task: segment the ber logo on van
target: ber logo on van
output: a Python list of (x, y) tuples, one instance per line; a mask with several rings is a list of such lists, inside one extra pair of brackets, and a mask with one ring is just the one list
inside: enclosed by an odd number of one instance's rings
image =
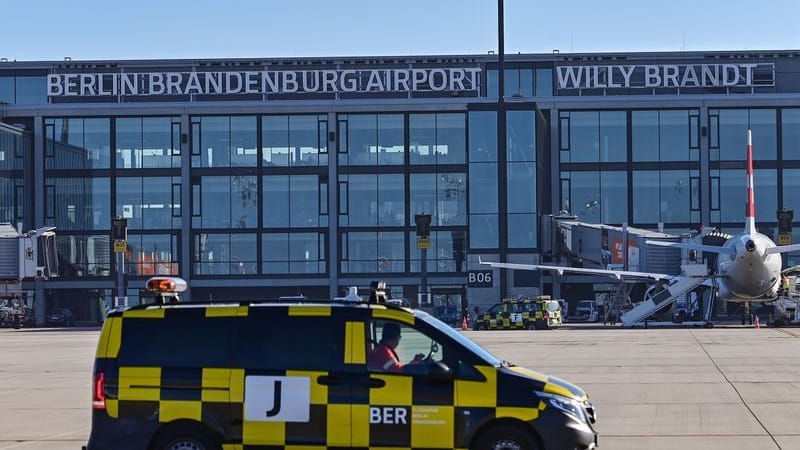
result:
[(308, 422), (310, 418), (310, 379), (305, 377), (258, 376), (245, 376), (245, 400), (244, 405), (245, 420), (252, 421)]

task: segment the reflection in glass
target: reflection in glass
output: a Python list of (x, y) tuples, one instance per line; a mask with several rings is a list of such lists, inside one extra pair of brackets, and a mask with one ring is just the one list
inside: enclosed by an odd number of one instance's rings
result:
[[(783, 160), (800, 160), (800, 109), (792, 108), (786, 108), (782, 110), (782, 156)], [(798, 190), (792, 190), (791, 192), (798, 192)]]
[(324, 250), (325, 242), (323, 233), (267, 233), (262, 235), (262, 269), (264, 274), (319, 274), (326, 273), (327, 268)]
[(60, 278), (76, 278), (100, 276), (111, 276), (111, 247), (109, 235), (71, 235), (58, 230), (56, 237), (56, 248), (58, 253)]
[(403, 234), (398, 232), (351, 232), (343, 233), (343, 245), (345, 253), (342, 258), (342, 273), (348, 273), (402, 272), (405, 258)]
[(719, 137), (719, 160), (741, 161), (746, 159), (747, 128), (752, 129), (753, 153), (754, 160), (775, 160), (777, 153), (777, 142), (776, 109), (710, 109), (708, 114), (712, 117), (718, 114), (719, 122), (718, 128), (715, 121), (711, 121), (711, 132), (713, 137), (718, 131)]
[(134, 118), (116, 118), (116, 168), (145, 168), (180, 167), (180, 119), (176, 117), (138, 117)]
[(262, 117), (262, 137), (263, 141), (262, 150), (264, 166), (315, 166), (327, 163), (327, 116), (321, 115), (276, 115)]
[(257, 226), (258, 186), (256, 177), (247, 175), (235, 175), (231, 176), (201, 176), (199, 192), (194, 192), (193, 196), (199, 194), (201, 199), (200, 205), (201, 211), (193, 211), (193, 226), (200, 228), (251, 228)]
[(691, 212), (691, 202), (690, 171), (686, 170), (642, 171), (633, 171), (633, 223), (638, 224), (653, 224), (662, 223), (667, 226), (671, 224), (688, 223), (692, 221)]
[(431, 222), (433, 226), (452, 225), (466, 225), (466, 174), (460, 173), (412, 174), (410, 180), (411, 210), (413, 214), (423, 213), (432, 214)]
[[(430, 248), (427, 252), (427, 272), (456, 272), (456, 266), (453, 251), (453, 239), (454, 233), (459, 233), (460, 229), (455, 231), (432, 231), (430, 238)], [(421, 253), (417, 246), (417, 239), (416, 235), (413, 231), (409, 236), (410, 247), (409, 252), (409, 257), (411, 265), (411, 272), (421, 272)]]
[(476, 249), (493, 249), (498, 248), (499, 242), (499, 226), (497, 214), (471, 214), (469, 226), (469, 248)]
[(508, 244), (509, 248), (535, 248), (537, 245), (537, 225), (536, 214), (508, 214)]
[(465, 162), (466, 150), (466, 130), (465, 115), (461, 113), (442, 113), (438, 114), (409, 114), (410, 164), (459, 164)]
[(339, 115), (339, 165), (404, 165), (404, 128), (403, 115), (399, 114), (351, 114), (347, 115)]
[(179, 255), (177, 249), (177, 236), (172, 234), (132, 234), (128, 233), (128, 250), (125, 254), (126, 260), (126, 272), (132, 276), (179, 275)]
[[(717, 223), (721, 222), (743, 224), (746, 199), (746, 192), (743, 186), (746, 181), (746, 171), (742, 169), (737, 170), (720, 170), (711, 172), (712, 178), (719, 176), (718, 196), (720, 200), (719, 211), (712, 211), (711, 221)], [(777, 206), (777, 186), (776, 171), (772, 169), (754, 169), (754, 185), (756, 222), (775, 222)]]
[(194, 134), (199, 129), (199, 136), (193, 134), (192, 139), (196, 141), (196, 150), (192, 157), (192, 167), (255, 167), (257, 163), (257, 150), (256, 143), (257, 139), (256, 122), (256, 116), (209, 116), (192, 118), (192, 129)]
[(47, 118), (45, 122), (46, 149), (45, 153), (46, 157), (46, 169), (94, 169), (110, 167), (110, 118)]
[(590, 111), (586, 112), (562, 112), (560, 116), (562, 148), (567, 151), (562, 152), (561, 162), (615, 162), (627, 160), (627, 126), (626, 113), (622, 111)]
[(469, 140), (470, 144), (469, 155), (469, 159), (470, 163), (488, 162), (498, 162), (497, 147), (497, 113), (493, 111), (474, 111), (469, 113)]
[(193, 274), (198, 275), (249, 275), (257, 273), (257, 250), (255, 234), (221, 234), (199, 233), (194, 235), (194, 253)]
[(536, 137), (535, 122), (536, 116), (534, 111), (507, 111), (507, 126), (506, 130), (507, 142), (507, 161), (536, 161)]
[(100, 177), (70, 178), (51, 178), (45, 179), (45, 187), (46, 193), (45, 206), (48, 225), (56, 226), (60, 230), (108, 230), (110, 226), (110, 186), (109, 179)]
[[(115, 180), (117, 184), (115, 216), (127, 219), (129, 229), (155, 229), (180, 228), (180, 204), (173, 204), (173, 186), (180, 185), (179, 177), (119, 177)], [(174, 199), (180, 201), (179, 197)]]

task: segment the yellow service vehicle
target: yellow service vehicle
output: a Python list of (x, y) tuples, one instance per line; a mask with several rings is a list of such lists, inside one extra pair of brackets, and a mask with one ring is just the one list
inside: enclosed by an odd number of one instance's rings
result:
[(233, 301), (229, 303), (179, 302), (173, 292), (187, 287), (182, 279), (153, 277), (146, 285), (159, 294), (155, 303), (109, 312), (99, 339), (93, 375), (92, 429), (86, 449), (211, 450), (286, 449), (506, 449), (550, 450), (596, 448), (595, 410), (584, 391), (568, 382), (501, 361), (457, 331), (427, 313), (385, 302), (382, 289), (374, 289), (367, 302), (356, 295), (322, 303), (305, 299), (280, 302)]
[(539, 296), (535, 299), (513, 298), (503, 299), (501, 303), (497, 303), (484, 313), (479, 315), (474, 323), (474, 330), (505, 329), (550, 329), (562, 326), (562, 319), (561, 306), (557, 300), (551, 300), (549, 296)]

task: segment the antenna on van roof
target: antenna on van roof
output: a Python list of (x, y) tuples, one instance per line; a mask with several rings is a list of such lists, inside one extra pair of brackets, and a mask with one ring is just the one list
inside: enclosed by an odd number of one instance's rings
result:
[(386, 283), (382, 281), (373, 281), (370, 286), (371, 288), (371, 293), (369, 299), (369, 304), (385, 304), (387, 299), (386, 288)]

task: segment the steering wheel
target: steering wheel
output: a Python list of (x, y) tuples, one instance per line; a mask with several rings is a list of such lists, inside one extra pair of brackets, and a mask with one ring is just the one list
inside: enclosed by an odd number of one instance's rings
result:
[(439, 347), (437, 343), (435, 341), (431, 341), (431, 344), (429, 353), (423, 358), (422, 362), (426, 364), (430, 364), (433, 360), (433, 356), (439, 351)]

